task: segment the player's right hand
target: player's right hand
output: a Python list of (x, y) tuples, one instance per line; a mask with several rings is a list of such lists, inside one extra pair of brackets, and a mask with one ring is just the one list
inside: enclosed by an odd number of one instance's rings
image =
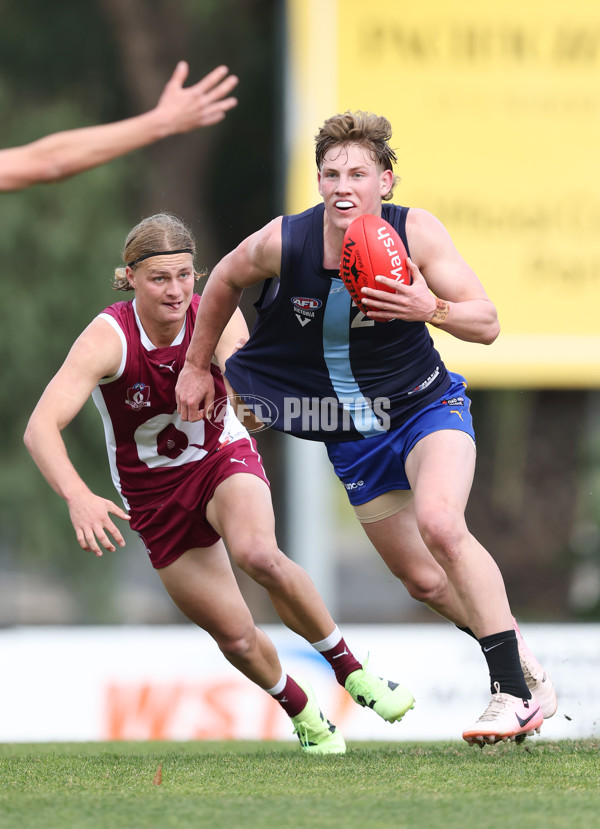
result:
[(214, 400), (214, 381), (210, 371), (199, 369), (187, 361), (178, 377), (175, 391), (178, 413), (183, 421), (195, 422), (204, 418), (207, 412), (211, 410)]
[(102, 556), (100, 545), (110, 552), (115, 552), (115, 543), (121, 547), (125, 546), (125, 542), (121, 533), (110, 517), (111, 513), (124, 520), (130, 521), (130, 517), (126, 511), (108, 499), (96, 495), (89, 491), (85, 496), (81, 496), (68, 504), (70, 516), (79, 543), (83, 550), (92, 552), (98, 557)]

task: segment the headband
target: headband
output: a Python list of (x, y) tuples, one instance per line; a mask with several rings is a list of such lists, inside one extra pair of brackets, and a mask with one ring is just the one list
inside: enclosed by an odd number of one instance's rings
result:
[(194, 255), (194, 251), (190, 248), (186, 248), (182, 249), (163, 251), (158, 251), (150, 253), (145, 254), (130, 262), (126, 263), (128, 267), (132, 267), (142, 261), (147, 259), (151, 257), (162, 255), (169, 255), (181, 253), (189, 253)]

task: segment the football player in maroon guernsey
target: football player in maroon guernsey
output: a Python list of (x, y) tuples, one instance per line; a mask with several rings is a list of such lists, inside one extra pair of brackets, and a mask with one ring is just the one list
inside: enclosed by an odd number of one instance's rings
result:
[[(235, 311), (215, 345), (211, 371), (221, 404), (215, 417), (184, 423), (176, 410), (175, 387), (192, 336), (196, 315), (204, 300), (195, 292), (194, 241), (189, 229), (171, 214), (158, 214), (143, 220), (129, 232), (123, 254), (125, 266), (115, 269), (114, 289), (134, 293), (134, 299), (109, 305), (78, 337), (65, 361), (44, 392), (29, 421), (24, 443), (51, 487), (66, 500), (80, 547), (99, 556), (125, 542), (112, 516), (126, 520), (139, 535), (169, 595), (182, 612), (212, 636), (227, 659), (246, 676), (271, 694), (290, 716), (304, 751), (311, 753), (345, 753), (345, 742), (338, 729), (324, 718), (309, 686), (301, 686), (283, 671), (271, 640), (256, 626), (237, 585), (223, 540), (235, 562), (266, 590), (283, 623), (311, 643), (332, 667), (337, 680), (361, 706), (367, 706), (388, 722), (399, 721), (415, 700), (405, 687), (370, 674), (355, 658), (306, 572), (278, 549), (269, 486), (255, 443), (229, 403), (221, 370), (239, 338), (249, 335), (240, 311)], [(102, 417), (113, 481), (126, 509), (90, 491), (71, 463), (61, 434), (91, 395)]]
[[(522, 640), (509, 606), (503, 579), (493, 558), (469, 531), (464, 516), (475, 468), (475, 441), (465, 378), (446, 368), (429, 334), (427, 322), (469, 343), (491, 344), (500, 334), (496, 307), (438, 219), (426, 210), (390, 204), (396, 179), (389, 121), (385, 117), (358, 111), (335, 115), (325, 122), (316, 136), (317, 177), (322, 202), (300, 214), (278, 217), (246, 239), (216, 265), (206, 286), (187, 358), (176, 389), (181, 419), (196, 422), (211, 404), (214, 395), (210, 364), (212, 353), (245, 288), (264, 281), (256, 323), (248, 342), (227, 361), (226, 376), (234, 390), (251, 405), (251, 394), (270, 400), (279, 414), (272, 426), (305, 439), (322, 440), (365, 532), (393, 574), (403, 581), (410, 594), (478, 640), (489, 668), (491, 700), (483, 715), (462, 733), (469, 744), (482, 744), (534, 734), (558, 706), (551, 680)], [(410, 285), (379, 274), (375, 279), (393, 292), (362, 288), (364, 310), (356, 306), (339, 276), (344, 235), (352, 222), (366, 213), (384, 218), (399, 235), (409, 256)]]

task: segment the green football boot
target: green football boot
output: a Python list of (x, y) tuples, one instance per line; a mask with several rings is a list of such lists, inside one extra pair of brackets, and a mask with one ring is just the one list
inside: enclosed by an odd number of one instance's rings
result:
[(338, 728), (326, 719), (321, 711), (311, 686), (305, 682), (297, 682), (307, 694), (308, 700), (303, 710), (297, 715), (291, 718), (294, 725), (294, 732), (298, 737), (303, 751), (310, 754), (344, 754), (346, 750), (346, 745), (343, 737)]
[(412, 693), (402, 685), (376, 676), (370, 673), (364, 668), (353, 672), (346, 679), (345, 688), (359, 705), (370, 708), (386, 721), (392, 723), (401, 720), (408, 710), (414, 708), (414, 699)]

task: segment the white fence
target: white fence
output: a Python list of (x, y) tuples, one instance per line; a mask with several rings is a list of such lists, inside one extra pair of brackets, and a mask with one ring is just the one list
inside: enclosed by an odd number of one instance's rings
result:
[[(0, 742), (136, 740), (253, 739), (292, 739), (290, 723), (278, 704), (229, 665), (208, 635), (191, 626), (50, 628), (26, 627), (0, 631), (0, 661), (3, 678), (0, 688)], [(485, 661), (476, 642), (448, 624), (343, 627), (343, 634), (359, 660), (369, 656), (369, 666), (374, 672), (409, 686), (417, 701), (402, 723), (391, 725), (353, 703), (348, 694), (339, 687), (328, 664), (303, 640), (278, 625), (263, 627), (278, 648), (282, 663), (290, 675), (310, 680), (327, 717), (340, 726), (347, 740), (459, 740), (462, 730), (477, 718), (489, 701), (489, 683)], [(555, 739), (600, 735), (600, 625), (521, 625), (522, 633), (553, 679), (559, 698), (559, 712), (542, 728), (542, 737)]]

